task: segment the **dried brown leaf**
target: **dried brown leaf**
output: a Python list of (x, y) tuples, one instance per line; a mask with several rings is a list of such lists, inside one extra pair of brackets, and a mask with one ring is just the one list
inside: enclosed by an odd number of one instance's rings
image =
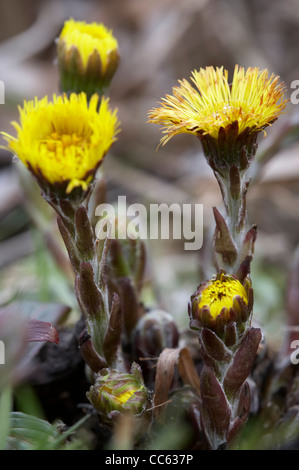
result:
[(165, 348), (160, 355), (157, 363), (156, 380), (154, 399), (154, 415), (156, 419), (159, 419), (164, 408), (164, 404), (168, 403), (168, 396), (176, 377), (176, 372), (178, 371), (185, 385), (190, 385), (196, 389), (199, 393), (200, 389), (199, 377), (195, 368), (193, 362), (190, 352), (187, 348), (183, 347), (184, 348)]

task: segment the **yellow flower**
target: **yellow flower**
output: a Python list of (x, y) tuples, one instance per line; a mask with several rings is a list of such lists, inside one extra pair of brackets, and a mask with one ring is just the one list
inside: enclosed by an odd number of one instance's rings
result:
[(103, 24), (99, 24), (95, 22), (89, 24), (85, 22), (70, 19), (65, 22), (57, 43), (58, 62), (61, 78), (62, 91), (73, 91), (77, 92), (84, 91), (90, 96), (97, 91), (100, 95), (109, 84), (119, 63), (118, 43), (117, 39), (113, 36), (112, 31), (106, 28)]
[(205, 307), (205, 306), (209, 308), (211, 316), (215, 318), (219, 315), (223, 308), (230, 309), (234, 307), (234, 299), (238, 296), (244, 301), (247, 306), (248, 303), (247, 294), (242, 284), (238, 280), (231, 277), (225, 276), (222, 274), (220, 278), (214, 281), (203, 290), (201, 294), (201, 298), (198, 307), (200, 309)]
[(69, 99), (66, 95), (60, 96), (53, 95), (53, 102), (49, 101), (47, 96), (40, 100), (36, 99), (25, 103), (23, 108), (19, 107), (20, 121), (12, 123), (17, 132), (17, 137), (2, 133), (8, 144), (7, 149), (13, 152), (34, 175), (42, 187), (53, 185), (61, 188), (68, 194), (72, 192), (74, 188), (81, 187), (84, 192), (92, 180), (98, 167), (112, 144), (116, 139), (116, 135), (118, 131), (118, 123), (116, 111), (111, 112), (108, 105), (110, 100), (104, 98), (98, 103), (99, 97), (95, 94), (88, 103), (85, 92), (78, 95), (72, 93)]
[(217, 140), (221, 128), (225, 129), (233, 123), (237, 123), (237, 135), (242, 134), (245, 130), (257, 133), (274, 122), (285, 107), (286, 101), (282, 100), (285, 88), (283, 84), (279, 83), (279, 77), (273, 74), (269, 76), (267, 69), (261, 70), (257, 67), (245, 69), (236, 65), (234, 72), (232, 83), (228, 82), (228, 72), (221, 67), (216, 69), (212, 67), (202, 68), (198, 71), (193, 71), (191, 78), (192, 84), (185, 79), (179, 81), (179, 86), (173, 88), (173, 96), (167, 95), (162, 100), (161, 107), (151, 110), (149, 116), (152, 123), (160, 124), (165, 127), (164, 131), (166, 135), (160, 140), (163, 145), (173, 136), (180, 133), (189, 133), (197, 136), (208, 135)]
[(219, 333), (225, 329), (225, 326), (232, 322), (239, 324), (245, 324), (252, 313), (253, 301), (253, 292), (250, 279), (247, 276), (242, 284), (235, 276), (222, 272), (212, 277), (209, 281), (203, 282), (192, 296), (189, 306), (190, 327), (199, 330), (203, 327), (207, 327)]

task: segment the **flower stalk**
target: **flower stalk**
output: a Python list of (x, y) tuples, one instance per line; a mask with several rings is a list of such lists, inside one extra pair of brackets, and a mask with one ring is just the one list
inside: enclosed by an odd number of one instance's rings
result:
[[(87, 95), (83, 93), (53, 97), (52, 103), (46, 97), (39, 101), (25, 102), (23, 110), (20, 107), (20, 123), (13, 123), (17, 133), (17, 138), (6, 134), (4, 136), (8, 142), (8, 150), (15, 152), (24, 165), (28, 168), (41, 188), (43, 197), (57, 214), (57, 223), (71, 262), (75, 276), (75, 291), (78, 302), (86, 323), (86, 327), (94, 352), (89, 356), (94, 370), (95, 356), (99, 357), (99, 367), (111, 366), (116, 359), (121, 327), (116, 328), (117, 321), (121, 323), (119, 302), (117, 295), (110, 299), (107, 277), (107, 256), (109, 244), (109, 236), (96, 238), (88, 210), (89, 202), (94, 188), (96, 173), (110, 147), (116, 138), (118, 127), (116, 112), (111, 112), (108, 105), (108, 99), (93, 95), (88, 102)], [(85, 344), (83, 355), (88, 364), (88, 353), (93, 350)]]
[(245, 277), (248, 272), (253, 252), (255, 237), (255, 229), (247, 225), (246, 196), (249, 184), (248, 169), (255, 156), (257, 148), (257, 136), (275, 121), (284, 109), (286, 102), (283, 98), (285, 87), (273, 73), (270, 77), (268, 71), (250, 67), (246, 70), (236, 64), (231, 85), (228, 80), (228, 71), (220, 67), (215, 68), (211, 67), (193, 71), (191, 78), (191, 83), (184, 79), (179, 81), (179, 86), (173, 88), (173, 95), (167, 95), (162, 99), (161, 106), (150, 111), (149, 121), (164, 126), (165, 136), (160, 140), (163, 145), (176, 135), (182, 133), (187, 133), (197, 136), (201, 142), (205, 158), (212, 169), (220, 187), (226, 213), (224, 218), (218, 211), (215, 217), (216, 227), (214, 242), (215, 259), (217, 271), (223, 269), (227, 272)]
[(247, 190), (250, 183), (248, 170), (255, 156), (258, 135), (274, 122), (285, 107), (286, 101), (283, 97), (285, 87), (273, 73), (270, 77), (268, 71), (250, 67), (246, 70), (236, 65), (231, 83), (228, 82), (228, 70), (210, 67), (192, 72), (191, 83), (184, 79), (179, 82), (179, 86), (173, 88), (173, 94), (162, 99), (161, 106), (150, 111), (150, 122), (163, 125), (165, 134), (160, 141), (163, 145), (174, 136), (181, 133), (188, 133), (196, 136), (201, 142), (205, 158), (213, 171), (220, 188), (225, 210), (224, 217), (217, 208), (213, 208), (216, 225), (213, 242), (214, 258), (217, 274), (210, 280), (201, 284), (191, 298), (189, 306), (190, 327), (197, 331), (202, 356), (203, 366), (200, 376), (200, 425), (210, 449), (226, 448), (246, 421), (250, 410), (250, 392), (247, 380), (253, 366), (258, 346), (261, 340), (261, 330), (251, 327), (253, 292), (249, 275), (256, 237), (256, 226), (248, 226), (246, 203)]
[[(48, 199), (49, 203), (58, 214), (57, 223), (68, 253), (75, 275), (75, 293), (82, 313), (86, 323), (86, 332), (90, 338), (91, 344), (94, 351), (90, 354), (91, 368), (94, 369), (94, 359), (95, 355), (99, 356), (99, 367), (113, 366), (117, 358), (117, 350), (120, 342), (121, 328), (122, 322), (119, 298), (115, 293), (110, 301), (111, 294), (109, 288), (107, 274), (107, 261), (110, 242), (109, 233), (99, 238), (95, 236), (88, 212), (88, 205), (91, 192), (91, 187), (87, 196), (81, 203), (77, 204), (70, 200), (58, 200)], [(83, 356), (88, 364), (89, 353), (91, 347), (87, 348), (85, 343)]]

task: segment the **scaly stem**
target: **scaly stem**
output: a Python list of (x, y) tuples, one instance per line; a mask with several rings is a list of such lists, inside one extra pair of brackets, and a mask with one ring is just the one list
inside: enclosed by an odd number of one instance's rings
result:
[[(245, 325), (240, 324), (241, 329), (232, 323), (227, 327), (231, 330), (229, 335), (230, 341), (226, 335), (221, 338), (207, 328), (203, 328), (199, 337), (204, 364), (200, 377), (201, 383), (201, 403), (202, 426), (211, 449), (225, 448), (234, 438), (247, 419), (250, 407), (250, 398), (249, 387), (246, 380), (250, 373), (254, 361), (257, 348), (261, 338), (260, 329), (250, 328), (250, 318)], [(235, 338), (232, 342), (232, 332)]]
[(95, 236), (88, 212), (88, 198), (78, 204), (65, 200), (51, 201), (52, 206), (58, 214), (58, 225), (70, 258), (75, 275), (75, 291), (78, 302), (86, 323), (86, 328), (92, 344), (85, 348), (84, 359), (88, 362), (87, 354), (94, 349), (91, 359), (93, 370), (95, 366), (95, 358), (99, 356), (99, 369), (113, 364), (117, 354), (117, 348), (120, 340), (121, 320), (119, 313), (119, 307), (116, 297), (110, 309), (107, 279), (107, 256), (109, 244), (108, 236), (103, 240), (99, 240)]
[(222, 172), (214, 172), (221, 190), (222, 195), (226, 212), (225, 222), (223, 221), (226, 226), (226, 240), (229, 239), (231, 246), (223, 246), (223, 251), (227, 250), (231, 252), (235, 252), (234, 256), (222, 256), (221, 266), (225, 271), (233, 274), (237, 273), (241, 265), (245, 260), (246, 256), (251, 256), (253, 246), (247, 247), (245, 245), (250, 232), (247, 219), (246, 196), (249, 182), (245, 171), (241, 171), (236, 167), (232, 167)]

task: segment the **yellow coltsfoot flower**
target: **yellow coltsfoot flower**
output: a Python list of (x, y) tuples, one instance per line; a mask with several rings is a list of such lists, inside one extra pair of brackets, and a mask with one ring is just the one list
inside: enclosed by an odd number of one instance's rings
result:
[(221, 272), (208, 281), (201, 284), (191, 298), (189, 307), (190, 327), (194, 329), (200, 329), (206, 327), (221, 333), (229, 323), (245, 324), (249, 318), (252, 311), (253, 301), (253, 293), (249, 276), (242, 283), (234, 276)]
[(78, 92), (85, 91), (89, 98), (93, 93), (103, 94), (109, 85), (116, 70), (119, 62), (118, 41), (113, 35), (112, 31), (106, 28), (103, 24), (94, 22), (90, 23), (70, 19), (65, 22), (57, 43), (58, 65), (60, 73), (62, 91), (69, 92), (73, 91)]
[(20, 121), (12, 123), (17, 132), (17, 137), (2, 133), (8, 144), (5, 148), (14, 153), (32, 173), (46, 195), (53, 194), (65, 198), (81, 197), (90, 185), (100, 164), (116, 138), (119, 125), (116, 112), (109, 109), (109, 99), (103, 98), (99, 104), (99, 96), (94, 94), (88, 104), (86, 93), (82, 93), (78, 95), (72, 93), (69, 98), (65, 95), (61, 96), (53, 95), (53, 101), (49, 101), (47, 96), (40, 100), (25, 102), (23, 108), (19, 107)]
[(218, 169), (232, 164), (242, 169), (247, 167), (256, 150), (255, 145), (257, 135), (276, 120), (285, 107), (286, 101), (282, 99), (285, 89), (284, 84), (279, 83), (279, 77), (273, 74), (269, 76), (268, 70), (261, 70), (257, 67), (250, 67), (246, 70), (242, 67), (236, 65), (231, 85), (228, 79), (228, 71), (221, 67), (206, 67), (192, 73), (191, 83), (184, 79), (179, 81), (179, 86), (173, 88), (173, 95), (167, 95), (162, 99), (161, 106), (150, 111), (149, 116), (149, 121), (164, 126), (165, 136), (160, 140), (163, 145), (172, 137), (181, 133), (187, 133), (195, 135), (200, 138), (207, 158), (213, 169)]

